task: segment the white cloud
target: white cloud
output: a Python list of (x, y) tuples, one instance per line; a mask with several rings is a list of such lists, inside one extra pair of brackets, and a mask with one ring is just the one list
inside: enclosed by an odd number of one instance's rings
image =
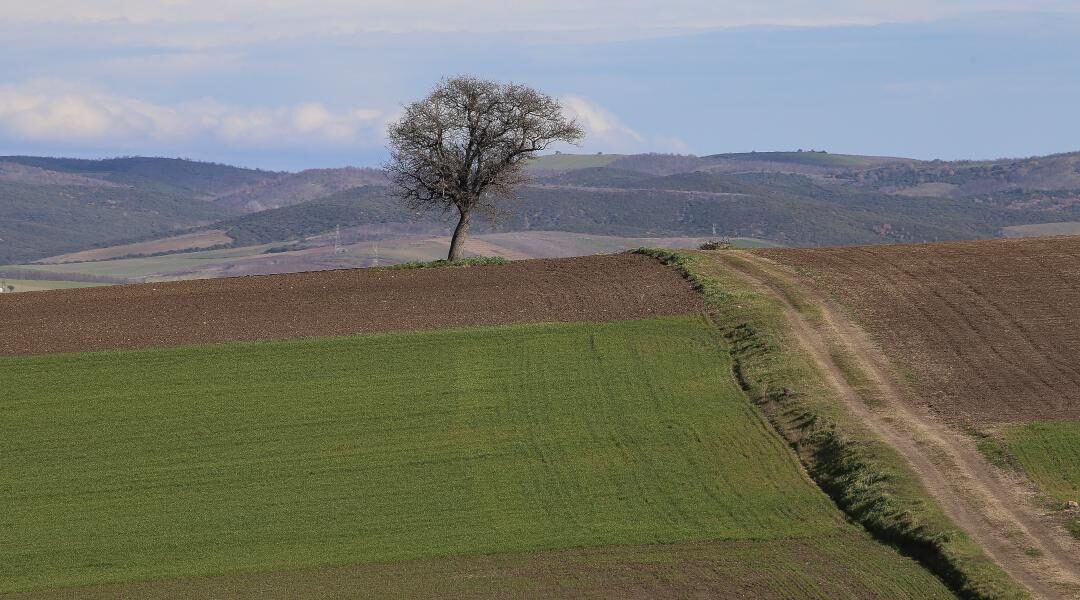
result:
[(29, 3), (13, 0), (0, 3), (0, 23), (23, 24), (81, 24), (90, 28), (85, 35), (116, 43), (148, 42), (167, 46), (206, 47), (305, 35), (350, 34), (369, 32), (465, 31), (474, 32), (587, 32), (588, 36), (613, 35), (630, 38), (663, 32), (757, 25), (806, 26), (865, 24), (939, 19), (994, 11), (1017, 12), (1080, 12), (1076, 0), (916, 0), (825, 0), (810, 2), (803, 0), (668, 0), (661, 6), (653, 0), (513, 0), (308, 0), (35, 0)]
[(642, 148), (646, 142), (644, 136), (622, 122), (605, 108), (575, 95), (566, 95), (561, 100), (565, 113), (579, 123), (585, 131), (586, 136), (582, 147), (612, 152), (628, 152)]
[(140, 134), (157, 139), (182, 136), (187, 128), (183, 116), (173, 108), (156, 105), (131, 98), (75, 89), (70, 87), (52, 84), (34, 84), (23, 87), (11, 86), (0, 87), (0, 124), (17, 136), (32, 140), (87, 140), (108, 137), (124, 137)]
[(604, 107), (576, 95), (567, 95), (560, 98), (564, 111), (568, 117), (575, 119), (583, 128), (586, 134), (580, 148), (585, 151), (600, 151), (616, 153), (655, 152), (669, 152), (681, 154), (690, 154), (692, 148), (681, 139), (669, 136), (646, 136), (626, 124)]
[(386, 118), (382, 111), (361, 108), (333, 111), (317, 101), (289, 107), (253, 108), (228, 105), (211, 100), (164, 105), (99, 90), (85, 89), (52, 82), (36, 82), (18, 86), (0, 86), (0, 128), (19, 139), (38, 142), (123, 144), (138, 141), (178, 142), (199, 139), (211, 139), (242, 147), (280, 147), (301, 142), (328, 145), (370, 144), (380, 142)]
[[(175, 148), (200, 142), (209, 142), (238, 149), (289, 148), (301, 144), (309, 148), (375, 147), (383, 144), (386, 125), (398, 116), (397, 111), (366, 108), (334, 109), (315, 101), (291, 106), (251, 107), (228, 104), (211, 99), (163, 104), (101, 90), (52, 81), (37, 81), (18, 85), (0, 86), (0, 136), (15, 140), (92, 147), (133, 149), (142, 147)], [(568, 95), (561, 98), (565, 113), (579, 122), (586, 131), (583, 150), (613, 152), (663, 151), (688, 152), (687, 146), (677, 138), (645, 136), (625, 123), (607, 109), (578, 95)]]

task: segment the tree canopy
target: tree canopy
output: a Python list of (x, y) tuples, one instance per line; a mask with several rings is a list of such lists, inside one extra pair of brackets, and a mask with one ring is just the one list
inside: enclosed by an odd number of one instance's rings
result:
[(525, 169), (527, 159), (559, 142), (576, 143), (584, 137), (583, 129), (573, 120), (565, 116), (559, 101), (528, 86), (490, 81), (472, 77), (457, 77), (444, 80), (425, 98), (405, 106), (401, 118), (390, 125), (388, 132), (391, 157), (386, 167), (400, 197), (412, 208), (437, 208), (458, 212), (459, 219), (451, 241), (448, 260), (459, 260), (475, 211), (493, 212), (501, 202), (515, 198), (518, 187), (530, 179)]

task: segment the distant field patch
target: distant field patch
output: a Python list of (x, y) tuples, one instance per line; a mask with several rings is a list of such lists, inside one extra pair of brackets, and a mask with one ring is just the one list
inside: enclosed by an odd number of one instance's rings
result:
[(1080, 234), (1080, 222), (1062, 222), (1058, 223), (1047, 223), (1024, 225), (1011, 226), (1002, 228), (1002, 234), (1006, 237), (1034, 237), (1068, 235), (1076, 235)]
[(39, 264), (17, 265), (17, 268), (43, 273), (71, 273), (83, 275), (133, 278), (154, 277), (166, 274), (194, 272), (207, 267), (227, 264), (257, 256), (271, 246), (265, 246), (221, 249), (135, 258), (122, 258), (61, 264)]
[[(0, 540), (0, 592), (350, 564), (359, 565), (486, 554), (727, 540), (745, 545), (683, 558), (646, 549), (611, 555), (621, 570), (668, 569), (655, 562), (688, 560), (699, 570), (724, 574), (703, 560), (739, 561), (775, 575), (802, 570), (786, 587), (789, 597), (947, 597), (939, 581), (848, 525), (826, 497), (805, 478), (792, 455), (741, 393), (711, 327), (698, 316), (615, 323), (535, 325), (297, 341), (0, 359), (3, 382), (0, 427)], [(382, 588), (408, 590), (418, 576), (406, 568), (381, 578)], [(770, 556), (769, 541), (811, 548), (806, 557)], [(507, 575), (530, 580), (525, 568)]]
[[(94, 250), (50, 258), (40, 263), (16, 266), (21, 270), (55, 274), (58, 279), (67, 274), (129, 278), (144, 280), (194, 279), (379, 266), (412, 261), (430, 261), (446, 257), (450, 237), (409, 234), (401, 237), (346, 243), (340, 253), (333, 253), (332, 236), (307, 240), (327, 245), (320, 247), (284, 243), (187, 252), (158, 256), (120, 258), (136, 254), (152, 254), (163, 251), (167, 242), (187, 243), (179, 238)], [(556, 258), (618, 252), (638, 247), (696, 248), (709, 237), (634, 237), (599, 235), (557, 231), (522, 231), (474, 235), (467, 240), (465, 250), (467, 254), (504, 257), (511, 260), (538, 258)], [(777, 247), (777, 243), (751, 238), (735, 238), (730, 241), (740, 248)], [(193, 238), (189, 242), (212, 246), (230, 241), (222, 231), (205, 237)]]
[(528, 168), (538, 170), (572, 170), (589, 168), (604, 167), (625, 156), (617, 154), (552, 154), (537, 157), (529, 162)]
[(13, 287), (15, 292), (43, 291), (61, 289), (69, 289), (89, 287), (94, 287), (102, 284), (82, 282), (43, 280), (33, 280), (3, 279), (0, 283)]
[[(957, 185), (943, 182), (926, 182), (902, 188), (894, 192), (896, 195), (918, 197), (947, 197), (958, 187)], [(1006, 226), (1005, 230), (1012, 229)]]
[(128, 256), (150, 255), (161, 253), (206, 248), (214, 246), (229, 244), (233, 240), (222, 230), (213, 230), (170, 237), (144, 242), (114, 246), (66, 254), (41, 260), (42, 264), (56, 264), (74, 262), (99, 261)]

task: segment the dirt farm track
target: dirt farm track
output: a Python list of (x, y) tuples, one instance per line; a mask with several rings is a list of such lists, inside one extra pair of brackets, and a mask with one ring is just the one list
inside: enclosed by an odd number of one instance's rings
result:
[(957, 243), (817, 249), (759, 250), (754, 253), (803, 275), (841, 306), (870, 334), (874, 341), (914, 377), (921, 402), (951, 422), (987, 423), (1080, 420), (1080, 236)]
[(553, 321), (605, 321), (697, 312), (703, 309), (702, 300), (676, 272), (642, 255), (623, 254), (570, 259), (518, 261), (503, 266), (404, 270), (342, 270), (253, 277), (188, 281), (0, 295), (4, 339), (0, 355), (22, 355), (302, 337), (334, 336), (385, 331)]

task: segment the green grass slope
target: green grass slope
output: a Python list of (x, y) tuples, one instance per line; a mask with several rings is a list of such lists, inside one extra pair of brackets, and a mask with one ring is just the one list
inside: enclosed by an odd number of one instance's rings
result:
[[(949, 597), (939, 580), (852, 527), (800, 470), (794, 457), (738, 389), (713, 329), (698, 317), (618, 323), (537, 325), (316, 340), (3, 359), (0, 431), (0, 540), (0, 592), (341, 565), (371, 565), (377, 590), (409, 589), (425, 576), (380, 564), (518, 553), (521, 564), (544, 559), (535, 551), (619, 547), (606, 553), (629, 571), (653, 563), (688, 561), (703, 570), (704, 557), (647, 549), (709, 540), (735, 544), (704, 552), (733, 570), (752, 563), (763, 578), (781, 577), (776, 597)], [(524, 577), (513, 568), (503, 579), (489, 578), (484, 590), (498, 590)], [(809, 548), (799, 559), (767, 550), (778, 544)], [(798, 567), (816, 562), (833, 565), (819, 572)]]
[(1069, 422), (1020, 425), (1012, 428), (1005, 437), (1009, 450), (1023, 468), (1038, 485), (1049, 494), (1062, 502), (1080, 500), (1080, 423)]
[(1003, 466), (1008, 465), (1019, 468), (1045, 496), (1053, 512), (1062, 511), (1069, 532), (1080, 539), (1080, 513), (1065, 509), (1067, 502), (1080, 502), (1080, 422), (1054, 422), (1050, 423), (1032, 423), (1008, 426), (994, 437), (985, 439), (980, 447), (992, 461)]

